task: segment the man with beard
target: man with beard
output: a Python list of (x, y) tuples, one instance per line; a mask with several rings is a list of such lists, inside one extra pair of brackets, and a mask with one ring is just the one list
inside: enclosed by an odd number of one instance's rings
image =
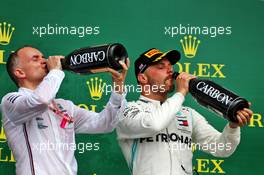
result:
[[(163, 53), (157, 49), (150, 49), (142, 54), (135, 62), (135, 72), (138, 84), (142, 86), (142, 90), (141, 95), (136, 102), (129, 102), (121, 115), (122, 120), (117, 127), (118, 140), (132, 175), (176, 175), (193, 174), (192, 165), (192, 146), (195, 146), (202, 150), (215, 156), (224, 157), (230, 156), (235, 150), (240, 141), (240, 126), (244, 126), (250, 119), (252, 115), (252, 111), (248, 109), (238, 110), (237, 117), (239, 123), (228, 123), (221, 133), (215, 129), (197, 112), (191, 108), (182, 106), (184, 100), (189, 88), (189, 80), (196, 77), (183, 72), (176, 78), (177, 92), (168, 99), (168, 93), (174, 91), (174, 83), (172, 66), (180, 59), (180, 53), (175, 50)], [(149, 91), (145, 90), (144, 86), (150, 86)]]
[[(7, 70), (10, 76), (19, 88), (18, 92), (11, 92), (4, 96), (2, 100), (3, 123), (8, 143), (14, 155), (16, 162), (16, 174), (21, 175), (77, 175), (77, 163), (74, 154), (76, 148), (75, 141), (75, 133), (105, 133), (110, 132), (114, 129), (117, 122), (116, 115), (122, 105), (122, 101), (125, 101), (123, 89), (119, 87), (112, 93), (109, 100), (104, 109), (99, 113), (86, 110), (74, 105), (71, 101), (62, 99), (55, 99), (57, 93), (64, 78), (64, 73), (61, 69), (61, 60), (64, 56), (50, 56), (47, 60), (39, 50), (30, 46), (26, 46), (17, 50), (9, 56), (7, 63)], [(120, 62), (123, 68), (122, 72), (118, 72), (109, 68), (103, 70), (111, 73), (114, 84), (118, 86), (122, 86), (124, 82), (129, 64), (129, 60), (127, 64)]]

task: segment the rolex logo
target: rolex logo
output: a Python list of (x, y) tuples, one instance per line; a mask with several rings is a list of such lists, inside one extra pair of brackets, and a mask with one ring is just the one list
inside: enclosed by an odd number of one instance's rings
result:
[(102, 94), (106, 85), (105, 81), (104, 83), (103, 80), (101, 78), (95, 77), (96, 78), (91, 78), (90, 81), (88, 79), (87, 83), (91, 98), (94, 100), (100, 100), (102, 96)]
[(184, 53), (187, 58), (193, 58), (196, 54), (198, 47), (200, 43), (200, 40), (196, 40), (198, 39), (196, 37), (192, 37), (190, 34), (187, 38), (187, 36), (184, 37), (184, 41), (182, 38), (180, 41), (182, 45)]
[(0, 144), (2, 142), (6, 142), (6, 137), (4, 132), (4, 128), (2, 127), (1, 126), (0, 139)]
[(16, 29), (13, 27), (11, 27), (11, 24), (8, 24), (5, 22), (1, 23), (0, 24), (0, 44), (3, 45), (8, 45), (10, 42), (10, 40), (12, 36), (13, 32)]

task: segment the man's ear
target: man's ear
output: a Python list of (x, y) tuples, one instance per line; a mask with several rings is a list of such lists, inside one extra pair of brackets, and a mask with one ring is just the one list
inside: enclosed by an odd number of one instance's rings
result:
[(23, 70), (19, 68), (15, 68), (14, 73), (14, 74), (18, 79), (22, 79), (26, 77), (26, 75)]
[(139, 82), (143, 84), (147, 84), (148, 83), (148, 79), (146, 75), (142, 73), (139, 73), (137, 77)]

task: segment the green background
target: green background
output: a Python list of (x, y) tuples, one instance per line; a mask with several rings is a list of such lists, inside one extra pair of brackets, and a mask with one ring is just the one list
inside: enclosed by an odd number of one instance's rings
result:
[[(262, 72), (264, 64), (263, 52), (264, 26), (264, 0), (186, 0), (182, 1), (176, 0), (135, 0), (131, 1), (125, 0), (74, 0), (40, 1), (26, 0), (22, 1), (8, 0), (0, 3), (0, 23), (6, 22), (15, 27), (10, 43), (6, 45), (0, 45), (0, 50), (4, 50), (4, 60), (5, 62), (9, 53), (22, 45), (29, 44), (37, 47), (46, 55), (65, 55), (77, 48), (107, 43), (119, 42), (125, 45), (132, 63), (141, 53), (149, 48), (156, 47), (164, 51), (174, 49), (180, 50), (183, 54), (180, 64), (191, 63), (190, 74), (197, 70), (197, 64), (203, 63), (208, 64), (222, 64), (226, 65), (221, 69), (226, 78), (212, 77), (207, 77), (243, 96), (253, 103), (251, 108), (254, 112), (254, 117), (263, 115), (263, 93), (264, 85)], [(225, 159), (213, 157), (201, 152), (195, 152), (193, 162), (197, 169), (197, 159), (207, 159), (208, 161), (199, 174), (216, 174), (212, 171), (215, 167), (211, 160), (225, 160), (220, 166), (227, 175), (235, 175), (262, 174), (263, 159), (264, 155), (263, 126), (255, 122), (254, 125), (242, 128), (242, 134), (241, 143), (235, 153), (230, 157)], [(87, 151), (82, 154), (75, 152), (78, 163), (78, 175), (89, 175), (93, 174), (100, 175), (128, 175), (129, 171), (116, 140), (116, 136), (114, 132), (110, 134), (98, 135), (83, 134), (77, 136), (77, 143), (83, 142), (100, 143), (100, 149), (96, 151)], [(109, 84), (112, 82), (109, 74), (86, 75), (82, 76), (66, 71), (66, 77), (59, 91), (58, 97), (71, 100), (76, 104), (85, 104), (90, 107), (96, 104), (96, 112), (100, 111), (107, 102), (109, 95), (103, 95), (99, 101), (91, 100), (86, 81), (93, 77), (100, 77)], [(231, 34), (224, 34), (213, 37), (209, 34), (191, 34), (201, 40), (196, 56), (190, 60), (184, 56), (180, 41), (187, 34), (179, 34), (172, 37), (165, 33), (165, 27), (179, 27), (180, 24), (186, 26), (212, 27), (216, 26), (231, 27)], [(44, 35), (40, 37), (32, 33), (34, 27), (47, 25), (57, 26), (99, 26), (99, 34), (86, 35), (82, 37), (75, 35)], [(194, 108), (206, 117), (209, 122), (216, 128), (221, 131), (225, 125), (226, 121), (197, 104), (189, 94), (184, 105)], [(0, 147), (1, 154), (0, 161), (0, 175), (7, 175), (14, 174), (15, 162), (3, 161), (7, 157), (10, 161), (10, 153), (6, 142), (2, 140)], [(4, 64), (0, 64), (0, 97), (11, 91), (16, 91), (16, 87), (9, 79)], [(127, 84), (137, 84), (134, 75), (134, 68), (133, 63), (127, 77)], [(129, 92), (127, 96), (128, 101), (135, 100), (140, 94)], [(209, 73), (213, 74), (214, 70), (211, 65)]]

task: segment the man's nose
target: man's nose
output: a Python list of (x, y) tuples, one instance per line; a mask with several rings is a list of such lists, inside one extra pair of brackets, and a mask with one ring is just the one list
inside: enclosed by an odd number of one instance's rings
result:
[(168, 66), (168, 73), (173, 73), (173, 67), (172, 66)]
[(41, 64), (46, 64), (47, 60), (45, 58), (41, 58)]

